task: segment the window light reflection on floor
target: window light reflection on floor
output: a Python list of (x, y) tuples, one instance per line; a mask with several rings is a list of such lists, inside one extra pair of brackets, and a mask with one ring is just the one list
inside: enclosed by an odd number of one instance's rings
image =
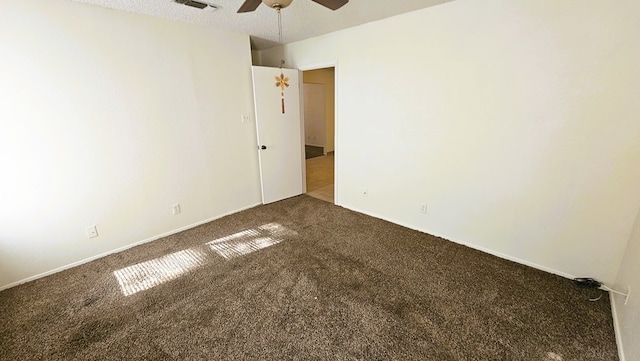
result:
[(216, 241), (207, 243), (211, 248), (213, 250), (226, 259), (230, 259), (236, 257), (248, 254), (253, 252), (276, 244), (282, 241), (282, 239), (274, 239), (270, 237), (259, 237), (261, 238), (241, 239), (237, 239), (225, 241)]
[[(177, 278), (205, 264), (208, 260), (209, 254), (198, 248), (190, 248), (115, 271), (114, 274), (124, 295), (129, 296)], [(296, 236), (298, 233), (277, 223), (269, 223), (256, 228), (243, 231), (205, 243), (209, 248), (227, 260), (233, 258), (245, 255), (274, 245), (283, 241), (285, 236)]]
[(296, 236), (297, 232), (294, 231), (277, 223), (269, 223), (258, 227), (258, 230), (268, 232), (272, 236), (276, 237), (289, 236)]
[(192, 249), (187, 249), (148, 261), (131, 266), (115, 271), (114, 274), (117, 279), (124, 294), (128, 296), (153, 287), (173, 279), (177, 278), (183, 274), (201, 265), (205, 262), (207, 256), (204, 252)]
[(226, 259), (229, 259), (241, 256), (263, 249), (281, 242), (284, 236), (292, 236), (297, 235), (297, 233), (277, 223), (270, 223), (258, 227), (257, 230), (252, 229), (237, 233), (229, 236), (223, 237), (207, 243), (213, 250)]

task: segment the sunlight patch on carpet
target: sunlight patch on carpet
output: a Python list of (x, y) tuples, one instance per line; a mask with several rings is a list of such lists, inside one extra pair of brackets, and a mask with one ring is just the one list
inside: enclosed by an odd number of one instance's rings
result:
[(229, 259), (245, 255), (274, 245), (283, 241), (283, 236), (292, 236), (297, 235), (297, 233), (277, 223), (270, 223), (261, 226), (256, 229), (247, 230), (228, 236), (217, 239), (207, 243), (210, 248), (226, 259)]
[(116, 277), (125, 296), (128, 296), (151, 288), (168, 281), (172, 280), (193, 269), (201, 265), (205, 262), (207, 255), (203, 252), (192, 249), (187, 249), (121, 269), (114, 272), (115, 277)]
[[(207, 263), (211, 255), (205, 251), (195, 247), (160, 257), (115, 271), (114, 274), (124, 295), (129, 296), (177, 278)], [(297, 236), (296, 232), (277, 223), (268, 223), (253, 229), (246, 230), (205, 243), (212, 250), (227, 260), (254, 252), (282, 242), (286, 236)]]
[(554, 361), (562, 361), (564, 360), (562, 356), (562, 355), (557, 354), (553, 352), (548, 352), (546, 356), (547, 356), (547, 360)]
[(268, 223), (257, 228), (260, 230), (268, 233), (274, 237), (293, 236), (297, 236), (297, 232), (294, 231), (277, 223)]
[(226, 259), (242, 256), (268, 247), (283, 241), (280, 239), (274, 239), (270, 237), (259, 237), (261, 238), (243, 239), (236, 239), (228, 241), (217, 241), (208, 243), (212, 250), (213, 250)]

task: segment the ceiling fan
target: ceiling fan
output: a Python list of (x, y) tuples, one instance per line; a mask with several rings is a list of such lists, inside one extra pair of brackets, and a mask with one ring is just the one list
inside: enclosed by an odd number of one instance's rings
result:
[[(246, 0), (242, 5), (238, 11), (238, 13), (252, 12), (252, 11), (256, 10), (260, 3), (264, 3), (268, 6), (277, 9), (281, 9), (287, 7), (293, 0)], [(348, 3), (348, 0), (311, 0), (332, 10), (336, 10)]]

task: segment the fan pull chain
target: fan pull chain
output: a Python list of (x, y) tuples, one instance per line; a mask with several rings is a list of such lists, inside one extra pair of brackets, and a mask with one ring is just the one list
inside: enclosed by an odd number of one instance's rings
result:
[(282, 44), (282, 23), (281, 14), (281, 10), (278, 6), (278, 8), (276, 8), (278, 17), (278, 27), (279, 43)]
[[(285, 63), (285, 59), (281, 59), (280, 64), (280, 68), (281, 72), (279, 80), (276, 76), (277, 81), (276, 86), (279, 86), (281, 89), (281, 110), (282, 114), (285, 114), (285, 108), (284, 89), (289, 86), (288, 82), (288, 78), (285, 77), (283, 73), (282, 68)], [(283, 45), (282, 44), (282, 22), (281, 9), (280, 7), (276, 7), (278, 18), (278, 36), (279, 44)]]
[[(278, 17), (278, 43), (281, 45), (283, 45), (282, 40), (282, 22), (281, 9), (280, 7), (276, 7), (276, 9)], [(280, 69), (285, 64), (285, 60), (283, 59), (281, 59), (280, 64)]]

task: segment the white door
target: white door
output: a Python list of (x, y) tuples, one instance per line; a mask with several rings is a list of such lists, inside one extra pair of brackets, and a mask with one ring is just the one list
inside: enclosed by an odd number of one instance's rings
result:
[(264, 204), (295, 196), (303, 193), (303, 176), (302, 165), (304, 161), (303, 154), (303, 136), (301, 132), (300, 91), (298, 70), (292, 69), (284, 69), (252, 66), (256, 122), (257, 132), (262, 194), (262, 200)]

